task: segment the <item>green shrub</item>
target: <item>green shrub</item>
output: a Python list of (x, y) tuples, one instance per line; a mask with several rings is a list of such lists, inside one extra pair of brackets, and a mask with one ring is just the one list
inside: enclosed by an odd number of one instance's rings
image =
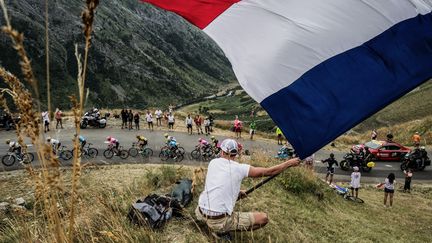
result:
[(298, 194), (312, 193), (313, 194), (321, 191), (321, 187), (320, 182), (317, 177), (313, 173), (313, 172), (303, 167), (298, 167), (294, 168), (289, 169), (277, 178), (280, 183), (283, 187), (286, 190), (293, 193)]

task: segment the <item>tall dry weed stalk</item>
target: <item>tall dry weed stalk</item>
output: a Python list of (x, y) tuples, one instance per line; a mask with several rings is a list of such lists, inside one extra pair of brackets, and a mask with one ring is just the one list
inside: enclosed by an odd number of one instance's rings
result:
[[(53, 154), (51, 147), (45, 143), (41, 137), (40, 130), (41, 121), (39, 116), (40, 110), (40, 103), (38, 87), (38, 83), (34, 75), (30, 60), (24, 47), (24, 35), (13, 28), (9, 18), (4, 0), (0, 0), (0, 4), (7, 25), (2, 27), (2, 31), (11, 38), (15, 50), (20, 58), (20, 65), (24, 78), (31, 86), (36, 97), (37, 105), (37, 109), (34, 110), (32, 94), (27, 90), (22, 82), (16, 77), (0, 66), (0, 76), (10, 88), (0, 89), (0, 103), (6, 110), (8, 108), (4, 94), (10, 94), (21, 116), (21, 120), (17, 126), (17, 130), (18, 141), (25, 150), (24, 136), (29, 137), (36, 148), (38, 157), (41, 162), (41, 170), (35, 170), (30, 166), (26, 166), (35, 187), (35, 193), (36, 201), (42, 206), (47, 222), (47, 226), (49, 233), (48, 237), (50, 242), (74, 242), (75, 209), (78, 196), (78, 188), (81, 169), (78, 153), (79, 143), (78, 137), (80, 133), (79, 120), (83, 113), (84, 95), (84, 88), (88, 58), (88, 53), (90, 46), (95, 10), (100, 1), (96, 0), (86, 0), (86, 8), (82, 14), (82, 18), (84, 25), (85, 44), (84, 61), (83, 66), (81, 63), (81, 56), (76, 52), (79, 72), (77, 81), (79, 89), (79, 103), (74, 96), (70, 98), (73, 104), (74, 119), (76, 130), (76, 135), (74, 141), (75, 152), (73, 163), (72, 183), (69, 218), (69, 230), (68, 238), (65, 224), (63, 224), (63, 215), (61, 203), (64, 190), (62, 183), (62, 179), (59, 160)], [(48, 1), (46, 0), (46, 50), (47, 82), (49, 82), (49, 58), (48, 25)], [(47, 104), (50, 108), (50, 99)], [(32, 241), (36, 239), (27, 239)]]

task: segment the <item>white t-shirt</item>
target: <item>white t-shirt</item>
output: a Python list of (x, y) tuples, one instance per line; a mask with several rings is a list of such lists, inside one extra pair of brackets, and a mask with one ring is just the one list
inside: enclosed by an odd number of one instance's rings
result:
[(192, 125), (193, 123), (193, 119), (188, 117), (187, 116), (185, 123), (186, 121), (186, 125)]
[(204, 121), (204, 126), (210, 126), (210, 120), (206, 119)]
[(168, 122), (170, 123), (174, 123), (175, 120), (174, 115), (169, 115), (168, 118)]
[(156, 110), (156, 113), (155, 111), (156, 118), (161, 118), (162, 112), (161, 110)]
[(351, 187), (356, 188), (360, 188), (360, 184), (361, 174), (360, 172), (353, 172), (351, 175)]
[(153, 120), (152, 119), (152, 115), (150, 113), (146, 114), (145, 118), (146, 116), (146, 121), (148, 122), (152, 122)]
[(242, 164), (222, 158), (218, 158), (212, 160), (209, 164), (206, 178), (204, 191), (200, 195), (198, 204), (200, 208), (214, 212), (221, 213), (227, 213), (231, 216), (239, 194), (242, 180), (249, 175), (250, 164)]
[(394, 179), (393, 183), (390, 183), (389, 179), (387, 177), (385, 180), (384, 187), (390, 190), (394, 190), (394, 185), (396, 181)]
[(48, 112), (42, 112), (42, 118), (44, 122), (46, 122), (44, 121), (50, 122), (49, 116)]

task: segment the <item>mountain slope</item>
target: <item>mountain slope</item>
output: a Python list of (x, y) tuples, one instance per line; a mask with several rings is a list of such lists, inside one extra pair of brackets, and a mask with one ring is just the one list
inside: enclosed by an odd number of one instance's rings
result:
[[(175, 103), (188, 99), (205, 95), (215, 90), (219, 86), (235, 79), (229, 63), (223, 54), (213, 42), (200, 31), (174, 14), (164, 12), (149, 5), (140, 3), (136, 0), (107, 0), (101, 1), (96, 14), (93, 40), (89, 58), (89, 72), (87, 86), (90, 92), (90, 104), (106, 107), (126, 105), (132, 107), (143, 108), (149, 105)], [(82, 51), (83, 40), (80, 17), (84, 1), (72, 0), (50, 1), (49, 9), (52, 92), (54, 106), (69, 104), (67, 96), (71, 94), (71, 90), (76, 90), (75, 80), (77, 68), (74, 52), (74, 43), (79, 44)], [(9, 8), (13, 26), (26, 35), (26, 47), (32, 60), (36, 75), (39, 80), (43, 101), (45, 96), (45, 66), (44, 5), (43, 1), (30, 0), (6, 1)], [(0, 37), (0, 65), (15, 73), (19, 74), (17, 57), (8, 38), (3, 33)]]

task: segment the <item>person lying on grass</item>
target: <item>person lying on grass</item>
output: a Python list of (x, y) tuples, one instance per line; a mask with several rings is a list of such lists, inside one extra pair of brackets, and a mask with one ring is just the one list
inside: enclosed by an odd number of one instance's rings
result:
[(298, 166), (301, 161), (297, 158), (291, 159), (278, 165), (268, 168), (256, 167), (246, 164), (241, 164), (234, 161), (239, 149), (236, 141), (232, 139), (225, 139), (221, 145), (221, 157), (214, 159), (209, 163), (208, 170), (205, 181), (205, 187), (199, 198), (198, 206), (195, 211), (196, 216), (199, 221), (205, 222), (208, 227), (217, 234), (221, 236), (229, 236), (229, 232), (234, 231), (243, 231), (254, 230), (263, 227), (269, 222), (267, 214), (262, 212), (234, 212), (235, 203), (238, 199), (246, 196), (245, 191), (240, 190), (242, 180), (247, 177), (258, 178), (256, 177), (270, 176), (278, 174), (290, 167)]

